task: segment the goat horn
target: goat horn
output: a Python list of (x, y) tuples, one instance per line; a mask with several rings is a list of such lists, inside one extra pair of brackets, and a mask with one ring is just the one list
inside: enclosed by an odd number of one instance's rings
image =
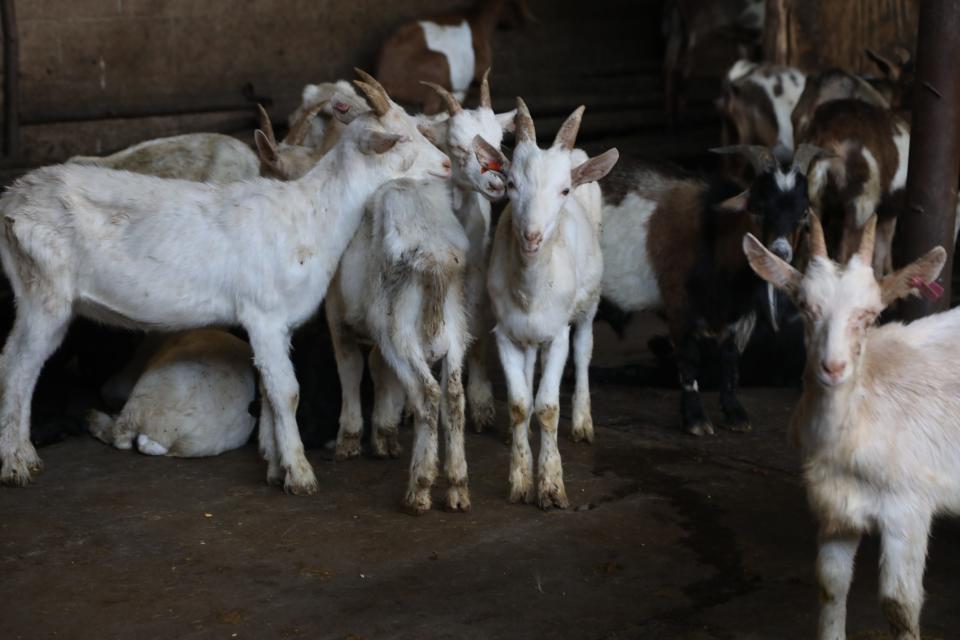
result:
[(803, 175), (807, 175), (811, 164), (818, 159), (824, 157), (832, 157), (836, 154), (832, 152), (814, 145), (804, 143), (799, 146), (794, 155), (791, 169)]
[(483, 75), (480, 87), (480, 106), (483, 107), (492, 109), (492, 103), (489, 82), (490, 67), (488, 67)]
[(818, 216), (814, 214), (812, 210), (808, 210), (809, 232), (809, 248), (812, 257), (816, 257), (827, 258), (828, 256), (825, 241), (823, 228)]
[(721, 154), (728, 154), (732, 155), (737, 154), (745, 156), (749, 161), (755, 172), (759, 174), (775, 169), (777, 166), (777, 162), (771, 150), (765, 146), (757, 145), (734, 145), (710, 149), (711, 152)]
[(358, 80), (354, 80), (354, 84), (362, 91), (372, 111), (377, 117), (381, 117), (385, 115), (390, 111), (391, 107), (389, 99), (383, 91), (363, 81)]
[(566, 150), (572, 150), (574, 147), (584, 111), (586, 106), (581, 105), (564, 121), (555, 137), (554, 145)]
[(515, 121), (516, 139), (517, 143), (528, 141), (536, 144), (536, 135), (533, 121), (528, 108), (522, 98), (517, 97), (517, 112), (515, 116)]
[(867, 265), (873, 264), (877, 218), (875, 213), (865, 224), (862, 230), (860, 245), (858, 250), (858, 254), (862, 262)]
[(316, 104), (308, 110), (304, 111), (296, 121), (291, 126), (283, 141), (285, 144), (298, 146), (301, 145), (309, 130), (311, 122), (316, 115), (329, 103), (329, 100), (325, 100)]
[(361, 80), (380, 91), (384, 93), (384, 95), (388, 95), (385, 89), (377, 79), (370, 74), (360, 68), (354, 67), (354, 70)]
[(258, 103), (257, 104), (259, 127), (263, 132), (267, 139), (272, 145), (276, 146), (276, 141), (275, 136), (270, 118), (262, 104)]
[(435, 83), (425, 81), (421, 81), (420, 84), (429, 87), (443, 99), (446, 105), (447, 111), (451, 117), (463, 111), (462, 107), (456, 97), (445, 88)]

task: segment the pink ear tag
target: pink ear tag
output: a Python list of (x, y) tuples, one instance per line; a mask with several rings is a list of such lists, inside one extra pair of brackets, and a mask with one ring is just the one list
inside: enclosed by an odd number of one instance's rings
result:
[(496, 161), (493, 161), (481, 166), (481, 174), (489, 171), (502, 172), (503, 167), (501, 162)]
[(935, 281), (928, 284), (923, 281), (922, 277), (916, 276), (911, 279), (910, 282), (911, 286), (918, 289), (923, 296), (929, 300), (938, 300), (944, 293), (944, 288)]

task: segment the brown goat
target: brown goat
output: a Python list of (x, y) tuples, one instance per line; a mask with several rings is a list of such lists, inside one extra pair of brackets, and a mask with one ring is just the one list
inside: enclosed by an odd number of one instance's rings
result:
[(420, 107), (425, 114), (432, 115), (443, 110), (444, 104), (436, 92), (423, 85), (421, 81), (431, 82), (452, 92), (457, 99), (462, 102), (472, 82), (480, 78), (484, 71), (492, 65), (493, 58), (491, 40), (495, 28), (511, 4), (515, 6), (522, 22), (533, 18), (523, 0), (480, 0), (471, 10), (435, 16), (402, 24), (383, 44), (379, 54), (376, 75), (390, 95), (397, 101)]

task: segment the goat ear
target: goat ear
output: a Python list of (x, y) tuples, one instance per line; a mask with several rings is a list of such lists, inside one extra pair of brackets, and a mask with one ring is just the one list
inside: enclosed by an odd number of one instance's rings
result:
[(515, 123), (516, 109), (510, 110), (512, 111), (496, 114), (494, 114), (502, 130), (512, 132), (515, 130)]
[(571, 187), (574, 188), (586, 183), (598, 181), (607, 175), (615, 165), (619, 158), (619, 152), (615, 147), (597, 156), (589, 159), (575, 168), (571, 172)]
[(868, 48), (864, 50), (866, 56), (874, 63), (884, 77), (890, 80), (896, 80), (900, 74), (900, 70), (899, 66), (888, 58), (875, 52)]
[(505, 174), (508, 169), (509, 161), (503, 153), (480, 136), (476, 135), (473, 140), (473, 145), (475, 154), (479, 163), (484, 170), (494, 171)]
[(749, 263), (754, 272), (763, 280), (784, 291), (793, 298), (803, 277), (799, 271), (783, 260), (772, 253), (751, 233), (747, 233), (744, 237), (742, 247)]
[(277, 166), (279, 158), (278, 148), (261, 129), (257, 129), (254, 134), (255, 142), (261, 161), (273, 167)]
[(716, 209), (727, 212), (743, 212), (747, 210), (747, 207), (750, 193), (748, 189), (717, 204)]
[(448, 125), (449, 120), (441, 120), (439, 121), (428, 121), (419, 123), (417, 127), (421, 134), (425, 137), (432, 143), (437, 146), (441, 146), (447, 142), (449, 126)]
[(947, 253), (942, 247), (938, 246), (910, 264), (892, 273), (885, 276), (880, 280), (881, 298), (883, 305), (887, 306), (897, 300), (908, 296), (912, 294), (917, 295), (921, 286), (925, 288), (936, 280), (942, 270), (947, 258)]
[(408, 137), (398, 134), (369, 130), (361, 137), (359, 148), (361, 152), (368, 155), (385, 153), (394, 147), (397, 143), (407, 141)]

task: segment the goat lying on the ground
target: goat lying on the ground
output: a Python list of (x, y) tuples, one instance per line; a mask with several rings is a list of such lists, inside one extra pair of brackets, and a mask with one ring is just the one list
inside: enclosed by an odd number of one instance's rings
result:
[(74, 156), (68, 163), (109, 168), (165, 178), (189, 180), (199, 182), (226, 183), (245, 180), (259, 175), (260, 167), (257, 157), (247, 145), (230, 136), (213, 133), (193, 133), (145, 141), (105, 157), (85, 156)]
[(946, 260), (946, 251), (938, 246), (918, 260), (878, 281), (871, 266), (877, 218), (867, 221), (859, 249), (844, 265), (829, 260), (819, 219), (811, 216), (810, 233), (811, 261), (803, 274), (779, 259), (748, 234), (742, 244), (755, 273), (789, 294), (805, 318), (807, 358), (803, 394), (793, 416), (791, 428), (800, 446), (809, 503), (820, 525), (817, 573), (821, 590), (820, 640), (845, 639), (846, 600), (853, 573), (854, 557), (862, 535), (875, 530), (881, 535), (880, 597), (883, 610), (898, 640), (920, 640), (919, 616), (923, 598), (923, 577), (931, 520), (937, 513), (960, 512), (960, 337), (960, 308), (908, 323), (873, 326), (879, 314), (894, 301), (920, 291), (929, 293)]
[(120, 449), (130, 449), (135, 445), (142, 454), (186, 457), (212, 456), (244, 445), (249, 439), (256, 422), (248, 410), (255, 397), (256, 384), (252, 362), (253, 352), (247, 343), (222, 330), (204, 329), (168, 336), (146, 363), (121, 412), (115, 417), (93, 410), (88, 418), (89, 429), (96, 438)]

